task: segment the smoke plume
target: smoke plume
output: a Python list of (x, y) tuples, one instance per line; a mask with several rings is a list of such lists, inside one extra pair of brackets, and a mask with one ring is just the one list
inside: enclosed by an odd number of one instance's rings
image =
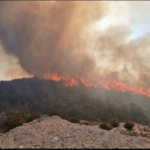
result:
[(107, 28), (107, 29), (96, 32), (92, 32), (92, 25), (104, 18), (107, 13), (109, 13), (109, 8), (106, 2), (80, 1), (59, 1), (51, 2), (53, 1), (43, 2), (14, 2), (4, 2), (0, 1), (0, 26), (1, 42), (4, 48), (5, 52), (18, 58), (21, 66), (26, 72), (34, 75), (40, 77), (49, 72), (58, 74), (59, 75), (74, 76), (78, 75), (84, 77), (97, 73), (102, 77), (114, 78), (131, 84), (136, 86), (140, 86), (142, 85), (147, 87), (150, 83), (149, 79), (150, 73), (149, 65), (150, 61), (146, 57), (149, 53), (150, 40), (148, 35), (143, 38), (139, 38), (128, 42), (127, 39), (131, 33), (130, 27), (126, 25), (114, 25)]
[(2, 44), (3, 44), (6, 52), (14, 55), (19, 58), (19, 62), (22, 67), (28, 72), (37, 76), (42, 77), (44, 73), (51, 72), (72, 76), (77, 74), (83, 76), (88, 74), (94, 71), (96, 65), (94, 60), (88, 52), (88, 48), (91, 41), (88, 34), (88, 27), (95, 21), (102, 18), (105, 12), (103, 3), (91, 2), (0, 2), (0, 27)]

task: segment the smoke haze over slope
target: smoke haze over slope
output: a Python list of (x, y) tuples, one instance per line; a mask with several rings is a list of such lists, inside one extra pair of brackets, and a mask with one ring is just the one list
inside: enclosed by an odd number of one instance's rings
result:
[[(149, 65), (150, 61), (149, 57), (150, 53), (149, 49), (150, 45), (149, 34), (139, 38), (128, 41), (128, 39), (132, 33), (132, 29), (130, 24), (136, 25), (145, 22), (146, 18), (141, 16), (146, 13), (149, 14), (148, 8), (149, 4), (140, 2), (110, 2), (94, 1), (96, 2), (88, 1), (79, 1), (75, 2), (71, 1), (43, 2), (14, 2), (8, 2), (0, 2), (0, 37), (3, 48), (6, 53), (15, 57), (22, 68), (27, 72), (26, 75), (34, 75), (42, 78), (47, 72), (56, 73), (61, 76), (63, 75), (71, 77), (78, 76), (87, 77), (94, 74), (98, 74), (99, 78), (108, 77), (108, 79), (115, 79), (129, 84), (137, 88), (141, 86), (149, 87), (150, 70)], [(103, 29), (96, 29), (95, 24), (113, 16), (117, 18), (119, 15), (122, 16), (123, 24), (119, 19), (114, 23), (104, 23), (107, 27)], [(5, 75), (10, 77), (13, 71), (10, 67)], [(126, 4), (124, 8), (124, 3)]]

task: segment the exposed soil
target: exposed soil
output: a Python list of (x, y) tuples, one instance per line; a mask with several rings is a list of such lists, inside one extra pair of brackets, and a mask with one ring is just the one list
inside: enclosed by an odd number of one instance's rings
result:
[[(21, 126), (15, 128), (4, 134), (5, 133), (0, 133), (0, 148), (69, 148), (123, 148), (150, 148), (150, 138), (146, 137), (138, 136), (128, 136), (130, 135), (121, 134), (120, 131), (125, 130), (122, 125), (125, 123), (120, 123), (120, 126), (109, 131), (101, 129), (98, 125), (92, 126), (83, 125), (75, 123), (72, 123), (57, 116), (48, 117), (49, 116), (44, 116), (43, 115), (41, 119), (37, 119), (29, 123), (25, 123)], [(138, 131), (140, 129), (139, 128), (138, 124), (135, 124), (134, 131)]]

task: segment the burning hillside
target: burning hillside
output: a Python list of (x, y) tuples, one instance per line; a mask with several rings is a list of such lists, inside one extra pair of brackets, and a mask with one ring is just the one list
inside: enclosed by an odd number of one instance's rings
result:
[[(150, 81), (149, 83), (150, 72), (149, 65), (150, 61), (147, 57), (149, 54), (150, 41), (149, 43), (149, 35), (129, 41), (127, 40), (131, 34), (131, 30), (130, 26), (121, 24), (111, 25), (105, 29), (95, 29), (95, 24), (102, 21), (114, 11), (117, 7), (111, 7), (112, 2), (92, 1), (46, 1), (42, 2), (38, 1), (6, 2), (0, 1), (0, 25), (1, 43), (5, 52), (10, 55), (18, 59), (18, 64), (29, 74), (42, 78), (47, 78), (56, 81), (64, 80), (66, 86), (74, 86), (78, 85), (78, 79), (86, 86), (92, 86), (96, 87), (100, 85), (107, 89), (113, 89), (116, 91), (128, 91), (148, 96), (150, 96)], [(7, 70), (6, 76), (12, 76), (12, 70), (11, 68)], [(133, 2), (126, 5), (131, 8), (134, 7)]]
[(100, 85), (108, 90), (111, 89), (115, 90), (116, 91), (120, 91), (124, 92), (128, 91), (136, 94), (142, 94), (140, 95), (150, 96), (150, 88), (146, 88), (142, 87), (137, 88), (137, 89), (130, 86), (129, 84), (121, 82), (121, 81), (105, 79), (106, 78), (101, 79), (97, 82), (95, 81), (96, 77), (92, 76), (90, 78), (76, 77), (71, 78), (63, 76), (58, 76), (57, 74), (53, 73), (48, 73), (44, 75), (44, 78), (49, 79), (53, 79), (51, 80), (58, 81), (63, 80), (65, 84), (65, 86), (77, 86), (78, 84), (78, 80), (80, 80), (85, 86), (89, 86), (98, 87), (96, 86)]

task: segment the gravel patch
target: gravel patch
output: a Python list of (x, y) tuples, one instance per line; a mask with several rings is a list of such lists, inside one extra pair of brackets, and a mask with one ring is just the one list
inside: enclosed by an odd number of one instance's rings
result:
[(74, 148), (150, 148), (150, 138), (139, 136), (138, 137), (121, 134), (120, 131), (121, 127), (115, 128), (114, 129), (110, 131), (104, 130), (100, 128), (97, 126), (91, 126), (81, 125), (76, 123), (72, 123), (57, 116), (47, 117), (43, 116), (40, 122), (38, 119), (37, 119), (29, 123), (26, 123), (21, 126), (15, 128), (6, 133), (1, 133), (0, 136), (0, 148), (17, 148), (21, 149), (28, 148), (69, 148), (67, 149)]

